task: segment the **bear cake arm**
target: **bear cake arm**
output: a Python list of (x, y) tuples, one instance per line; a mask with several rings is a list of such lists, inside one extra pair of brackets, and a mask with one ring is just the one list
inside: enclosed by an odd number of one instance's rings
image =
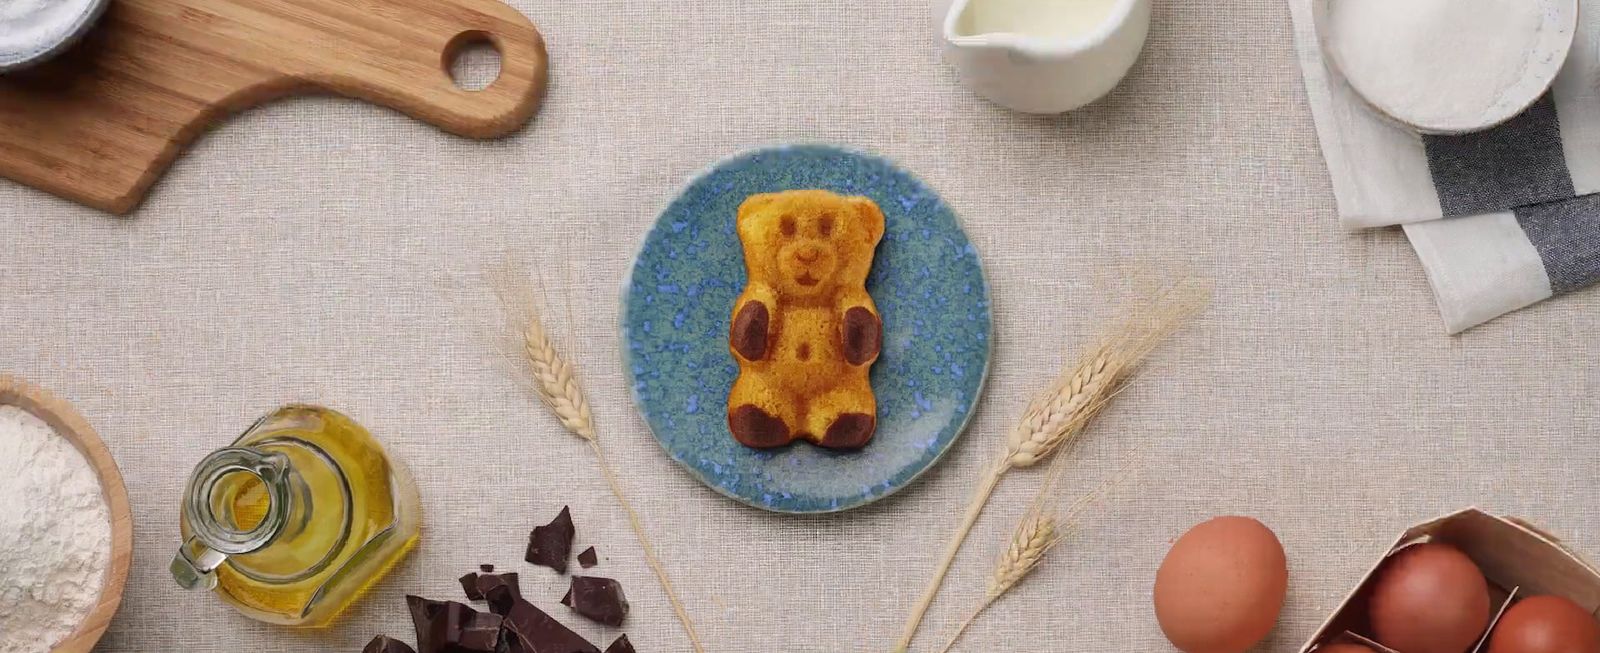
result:
[(881, 350), (882, 334), (882, 322), (869, 295), (863, 290), (858, 293), (848, 293), (841, 301), (842, 317), (840, 329), (841, 347), (847, 363), (857, 366), (869, 365), (876, 360)]
[(773, 310), (776, 305), (773, 292), (768, 288), (752, 283), (740, 299), (738, 308), (735, 312), (730, 330), (730, 342), (732, 350), (739, 356), (748, 361), (757, 361), (765, 358), (771, 343), (771, 325), (774, 319)]

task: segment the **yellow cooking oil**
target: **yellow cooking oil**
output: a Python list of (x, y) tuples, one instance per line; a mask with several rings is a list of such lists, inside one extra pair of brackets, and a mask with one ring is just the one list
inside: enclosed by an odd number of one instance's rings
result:
[(307, 627), (328, 625), (417, 545), (420, 534), (420, 512), (416, 486), (402, 465), (388, 457), (379, 442), (364, 428), (343, 414), (318, 406), (292, 405), (270, 414), (227, 449), (219, 451), (221, 468), (203, 461), (192, 480), (182, 526), (187, 543), (174, 563), (174, 575), (186, 564), (199, 575), (212, 574), (209, 583), (218, 595), (248, 616), (267, 622)]

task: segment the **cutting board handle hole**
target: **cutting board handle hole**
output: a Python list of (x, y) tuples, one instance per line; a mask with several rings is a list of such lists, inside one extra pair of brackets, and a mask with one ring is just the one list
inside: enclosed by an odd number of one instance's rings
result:
[(498, 79), (502, 66), (502, 55), (497, 44), (489, 33), (477, 30), (470, 30), (457, 35), (446, 46), (443, 57), (443, 66), (457, 87), (467, 91), (480, 91), (489, 87)]

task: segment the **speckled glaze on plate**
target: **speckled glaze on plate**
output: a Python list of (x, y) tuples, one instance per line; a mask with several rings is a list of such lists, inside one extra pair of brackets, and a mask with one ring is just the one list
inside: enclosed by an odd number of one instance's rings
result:
[[(809, 145), (761, 149), (724, 160), (696, 179), (668, 206), (646, 238), (624, 289), (622, 327), (624, 365), (636, 401), (652, 432), (668, 454), (714, 490), (750, 505), (775, 512), (808, 513), (839, 511), (859, 507), (900, 490), (938, 461), (965, 429), (987, 376), (992, 336), (989, 293), (978, 255), (947, 204), (915, 177), (884, 159), (831, 146)], [(885, 213), (886, 227), (867, 286), (884, 320), (884, 348), (870, 375), (880, 419), (875, 439), (861, 451), (837, 453), (800, 442), (783, 449), (759, 451), (736, 443), (726, 427), (727, 397), (738, 370), (727, 344), (733, 303), (747, 280), (735, 227), (736, 207), (751, 194), (813, 188), (873, 198)]]

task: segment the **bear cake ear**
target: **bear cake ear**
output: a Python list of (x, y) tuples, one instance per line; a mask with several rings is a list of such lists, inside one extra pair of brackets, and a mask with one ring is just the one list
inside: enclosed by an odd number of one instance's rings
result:
[(850, 204), (856, 209), (868, 231), (870, 242), (875, 244), (881, 240), (885, 230), (885, 217), (878, 205), (869, 198), (858, 196), (849, 198)]
[(774, 203), (778, 198), (778, 194), (772, 193), (766, 193), (748, 196), (740, 206), (737, 213), (737, 218), (739, 222), (745, 221), (750, 215), (767, 207)]

